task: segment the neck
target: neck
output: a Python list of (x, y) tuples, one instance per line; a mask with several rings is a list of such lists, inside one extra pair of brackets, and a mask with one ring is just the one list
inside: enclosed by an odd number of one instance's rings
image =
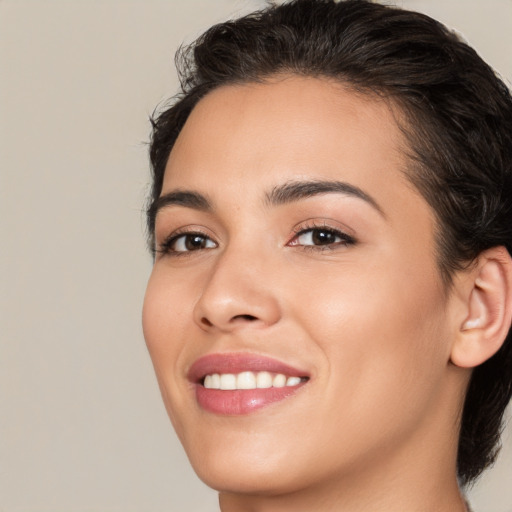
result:
[(320, 512), (395, 512), (400, 509), (410, 512), (463, 512), (467, 511), (466, 505), (455, 478), (450, 481), (426, 481), (411, 488), (410, 478), (404, 474), (398, 477), (387, 475), (379, 479), (375, 474), (372, 487), (350, 479), (320, 486), (315, 486), (295, 492), (270, 495), (240, 495), (228, 493), (220, 493), (219, 498), (221, 512), (309, 512), (313, 510)]

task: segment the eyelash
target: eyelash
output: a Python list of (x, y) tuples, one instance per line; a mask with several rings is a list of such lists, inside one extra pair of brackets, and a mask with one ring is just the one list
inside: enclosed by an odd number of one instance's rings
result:
[[(333, 250), (340, 246), (344, 247), (356, 244), (356, 239), (340, 230), (323, 224), (321, 225), (313, 224), (308, 226), (302, 226), (294, 230), (292, 238), (286, 245), (300, 247), (304, 250), (312, 250), (316, 251)], [(212, 242), (217, 245), (207, 234), (199, 230), (187, 231), (186, 230), (173, 233), (164, 240), (157, 251), (163, 255), (168, 255), (174, 257), (184, 257), (200, 250), (208, 250), (216, 247), (205, 247), (194, 250), (177, 251), (171, 247), (181, 238), (194, 237), (199, 237), (208, 242)], [(341, 240), (323, 245), (308, 244), (308, 245), (293, 243), (293, 241), (310, 232), (323, 233)]]
[[(191, 250), (185, 251), (177, 251), (171, 247), (181, 238), (194, 237), (199, 237), (205, 240), (213, 241), (210, 236), (199, 230), (195, 229), (190, 231), (187, 230), (175, 232), (168, 236), (161, 244), (157, 252), (163, 255), (168, 255), (174, 257), (182, 257), (187, 256), (196, 251)], [(205, 248), (206, 250), (211, 249), (209, 248)]]
[[(330, 250), (334, 250), (339, 247), (345, 247), (356, 244), (356, 239), (355, 238), (340, 230), (332, 227), (323, 223), (319, 224), (313, 223), (309, 225), (302, 225), (294, 230), (294, 234), (291, 240), (287, 245), (296, 246), (300, 247), (304, 250), (321, 251)], [(293, 244), (292, 242), (301, 236), (309, 232), (313, 233), (314, 232), (327, 234), (340, 239), (340, 241), (331, 243), (327, 243), (324, 245), (313, 245), (315, 244), (305, 245)]]

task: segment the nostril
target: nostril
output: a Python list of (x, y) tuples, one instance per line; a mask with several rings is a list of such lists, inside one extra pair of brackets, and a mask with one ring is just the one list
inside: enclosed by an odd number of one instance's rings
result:
[[(236, 324), (239, 322), (253, 322), (258, 320), (258, 317), (248, 314), (239, 314), (241, 315), (236, 315), (231, 318), (228, 323), (231, 324)], [(207, 328), (209, 329), (215, 326), (220, 326), (222, 324), (210, 321), (207, 317), (201, 317), (200, 322), (203, 328)]]
[(242, 320), (253, 321), (257, 320), (257, 317), (247, 314), (241, 314), (243, 315), (238, 315), (234, 316), (232, 320)]
[(213, 325), (206, 317), (202, 317), (201, 319), (201, 323), (207, 327), (212, 327)]

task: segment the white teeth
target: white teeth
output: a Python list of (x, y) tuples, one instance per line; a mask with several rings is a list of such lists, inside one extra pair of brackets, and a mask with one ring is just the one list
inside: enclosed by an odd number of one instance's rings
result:
[(233, 374), (221, 374), (220, 377), (220, 389), (223, 390), (232, 390), (237, 389), (237, 379), (235, 375)]
[(264, 372), (258, 372), (256, 379), (256, 382), (257, 388), (268, 388), (272, 387), (272, 382), (273, 380), (271, 374), (268, 372), (262, 371)]
[(211, 375), (211, 382), (212, 388), (219, 389), (220, 389), (220, 375), (218, 374), (215, 374)]
[(237, 389), (254, 389), (256, 386), (256, 378), (253, 372), (247, 371), (238, 374), (237, 379)]
[(213, 374), (211, 375), (207, 375), (204, 380), (203, 384), (205, 388), (210, 389), (220, 389), (220, 375), (218, 374)]
[(286, 385), (286, 376), (282, 374), (276, 374), (273, 380), (273, 387), (278, 387), (276, 388), (283, 387)]
[(286, 385), (289, 386), (294, 386), (298, 385), (301, 381), (302, 380), (298, 377), (289, 377), (286, 382)]
[(283, 374), (273, 374), (267, 371), (257, 372), (245, 371), (238, 374), (212, 374), (205, 376), (203, 384), (205, 388), (210, 389), (231, 390), (242, 389), (240, 390), (255, 389), (262, 389), (274, 387), (279, 388), (287, 386), (293, 387), (301, 383), (302, 379), (299, 377), (287, 377)]

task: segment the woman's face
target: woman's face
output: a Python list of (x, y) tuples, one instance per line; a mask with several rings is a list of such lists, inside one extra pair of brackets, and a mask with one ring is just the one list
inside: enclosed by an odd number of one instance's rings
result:
[(434, 436), (439, 436), (446, 413), (438, 405), (443, 401), (451, 341), (450, 300), (444, 292), (436, 263), (432, 211), (404, 175), (403, 138), (386, 103), (356, 94), (338, 84), (314, 78), (283, 77), (266, 83), (221, 87), (202, 99), (190, 116), (173, 149), (167, 165), (156, 225), (157, 256), (146, 294), (143, 317), (144, 331), (167, 411), (197, 473), (209, 486), (233, 492), (281, 492), (348, 476), (370, 467), (378, 469), (407, 457), (430, 457)]

